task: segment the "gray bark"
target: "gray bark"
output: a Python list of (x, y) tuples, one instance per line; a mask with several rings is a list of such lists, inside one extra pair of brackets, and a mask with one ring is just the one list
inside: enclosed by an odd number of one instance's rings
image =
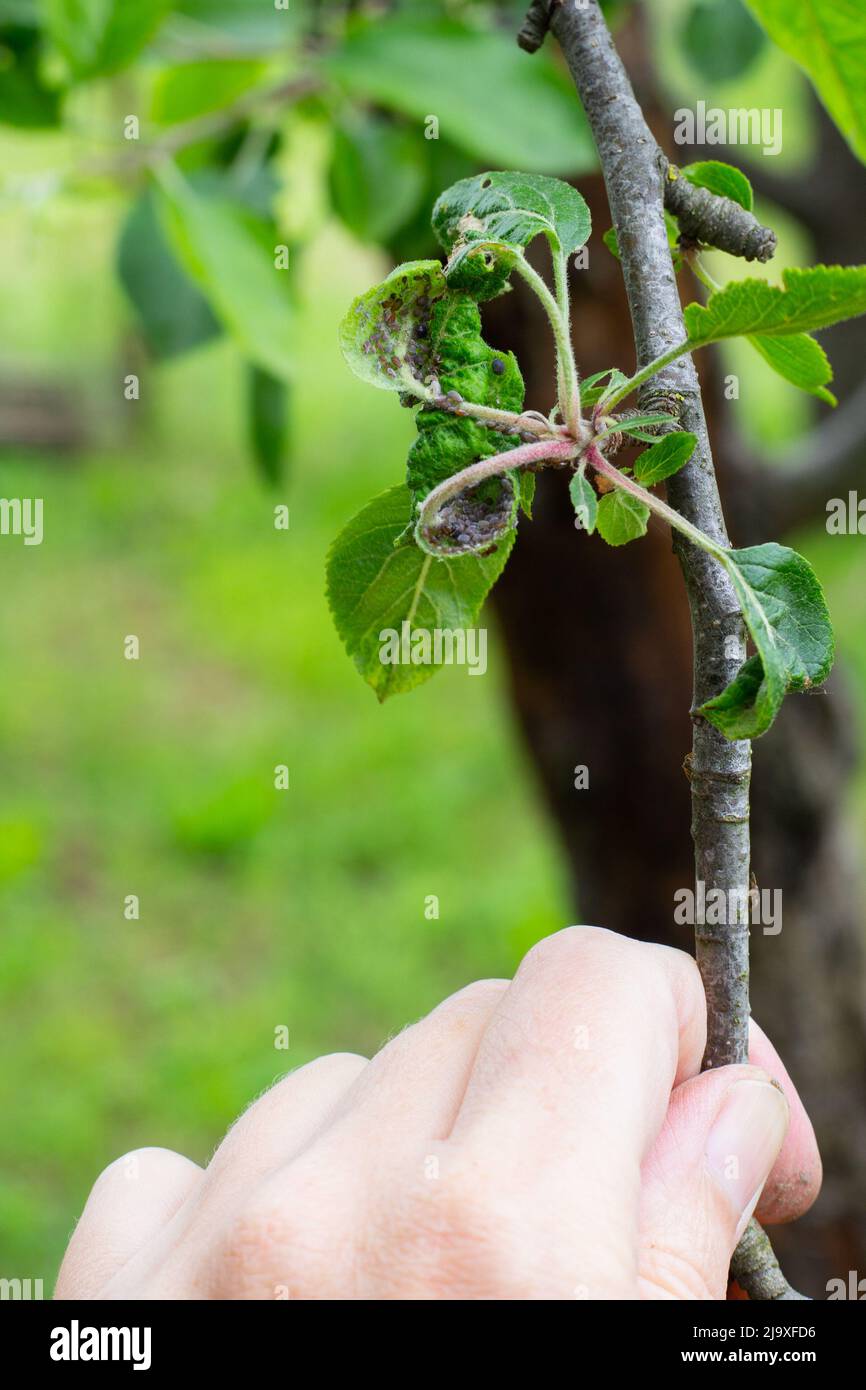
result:
[[(639, 366), (643, 366), (685, 339), (686, 331), (664, 222), (662, 179), (655, 139), (650, 132), (596, 2), (582, 8), (559, 7), (550, 25), (564, 52), (597, 145), (620, 252)], [(748, 988), (749, 792), (751, 749), (747, 741), (730, 742), (705, 721), (695, 715), (692, 752), (689, 760), (696, 881), (726, 894), (736, 908), (725, 928), (696, 927), (696, 954), (707, 994), (708, 1036), (705, 1067), (746, 1061), (748, 1056)], [(746, 656), (745, 631), (737, 599), (726, 573), (705, 553), (676, 536), (674, 546), (685, 577), (693, 628), (693, 710), (731, 682)], [(675, 404), (683, 427), (697, 435), (698, 447), (689, 465), (668, 482), (668, 500), (685, 517), (725, 547), (729, 545), (718, 492), (697, 373), (689, 356), (667, 367), (650, 382), (641, 404)]]

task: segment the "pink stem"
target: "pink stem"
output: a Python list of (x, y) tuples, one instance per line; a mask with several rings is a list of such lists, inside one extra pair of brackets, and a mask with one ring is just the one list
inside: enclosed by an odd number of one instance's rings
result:
[(430, 492), (421, 506), (418, 525), (423, 528), (430, 527), (441, 509), (451, 498), (493, 476), (534, 463), (549, 460), (566, 461), (577, 456), (579, 446), (572, 440), (547, 439), (519, 446), (515, 448), (478, 461), (460, 472), (446, 479)]

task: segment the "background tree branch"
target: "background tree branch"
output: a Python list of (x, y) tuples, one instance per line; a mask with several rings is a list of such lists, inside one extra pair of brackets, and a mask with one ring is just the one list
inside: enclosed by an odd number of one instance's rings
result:
[(847, 499), (848, 490), (861, 488), (866, 480), (866, 385), (865, 381), (830, 414), (824, 416), (816, 426), (794, 444), (786, 446), (783, 457), (775, 463), (739, 438), (731, 441), (730, 453), (742, 487), (747, 489), (745, 526), (750, 540), (757, 537), (760, 519), (772, 515), (774, 531), (784, 534), (826, 515), (826, 503), (833, 498)]

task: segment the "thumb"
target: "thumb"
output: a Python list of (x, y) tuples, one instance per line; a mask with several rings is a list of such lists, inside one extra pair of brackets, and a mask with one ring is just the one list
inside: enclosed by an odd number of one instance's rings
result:
[(640, 1250), (641, 1297), (648, 1299), (725, 1299), (730, 1257), (753, 1211), (782, 1146), (789, 1123), (789, 1108), (784, 1094), (760, 1068), (743, 1065), (718, 1068), (688, 1080), (673, 1091), (664, 1124), (642, 1167)]

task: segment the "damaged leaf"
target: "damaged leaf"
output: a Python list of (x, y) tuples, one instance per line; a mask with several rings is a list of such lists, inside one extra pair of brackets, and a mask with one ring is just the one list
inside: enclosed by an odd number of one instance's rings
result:
[(504, 289), (513, 260), (541, 233), (546, 236), (556, 254), (567, 256), (585, 244), (591, 230), (590, 210), (581, 195), (567, 183), (546, 176), (507, 172), (490, 172), (459, 181), (439, 197), (433, 211), (432, 226), (440, 242), (449, 255), (448, 277), (451, 284), (467, 289), (477, 298), (488, 298)]
[[(482, 339), (479, 307), (465, 294), (451, 290), (434, 306), (428, 340), (431, 361), (443, 395), (450, 392), (480, 405), (518, 412), (523, 407), (524, 383), (514, 354), (497, 352)], [(479, 460), (518, 446), (518, 435), (503, 434), (470, 417), (456, 415), (451, 411), (424, 406), (415, 417), (419, 435), (409, 451), (407, 481), (416, 506), (440, 483)], [(437, 552), (457, 554), (490, 547), (514, 526), (521, 485), (517, 475), (506, 474), (491, 479), (452, 500), (441, 512), (434, 533), (425, 532), (424, 544)]]
[(404, 263), (394, 269), (385, 281), (355, 299), (340, 327), (340, 345), (347, 363), (358, 377), (382, 389), (402, 392), (419, 399), (431, 399), (434, 394), (430, 388), (432, 377), (426, 344), (434, 305), (446, 294), (447, 287), (442, 267), (437, 260)]

